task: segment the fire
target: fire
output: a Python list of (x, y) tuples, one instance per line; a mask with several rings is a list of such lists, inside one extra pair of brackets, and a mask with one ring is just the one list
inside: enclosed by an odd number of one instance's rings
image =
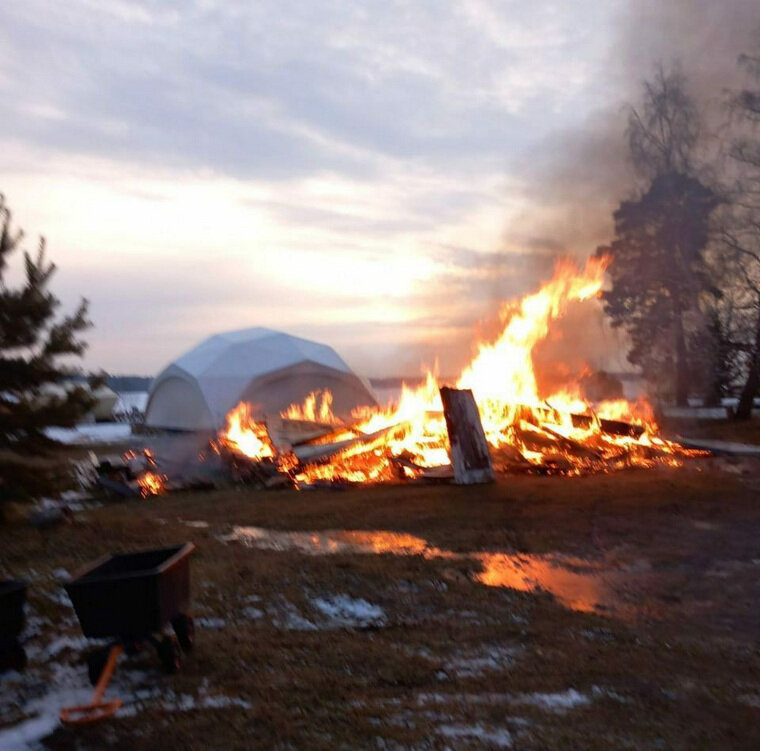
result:
[(601, 289), (606, 262), (602, 259), (589, 259), (584, 270), (579, 270), (569, 261), (560, 262), (556, 268), (553, 278), (538, 291), (515, 303), (504, 303), (498, 315), (504, 328), (494, 343), (480, 343), (476, 356), (460, 376), (457, 387), (472, 389), (478, 404), (489, 403), (496, 405), (535, 405), (540, 403), (532, 359), (532, 348), (548, 334), (550, 323), (562, 315), (569, 304), (597, 296)]
[(252, 415), (251, 405), (241, 402), (226, 416), (226, 427), (220, 437), (220, 443), (227, 449), (240, 454), (250, 459), (260, 459), (271, 458), (275, 457), (275, 451), (264, 424), (255, 420)]
[(166, 490), (166, 486), (167, 476), (150, 471), (146, 471), (137, 478), (137, 482), (140, 489), (141, 496), (144, 498), (151, 496), (163, 494)]
[[(679, 465), (682, 457), (695, 453), (658, 437), (652, 409), (648, 403), (611, 400), (592, 405), (583, 399), (577, 381), (566, 384), (561, 390), (547, 394), (540, 391), (533, 364), (533, 349), (548, 336), (552, 323), (564, 315), (569, 306), (599, 296), (608, 260), (594, 257), (581, 267), (570, 261), (559, 262), (551, 279), (537, 291), (518, 300), (504, 303), (499, 311), (499, 333), (493, 340), (477, 342), (473, 358), (455, 382), (458, 388), (472, 389), (496, 466), (517, 472), (531, 467), (548, 473), (577, 474), (592, 471), (609, 471), (624, 466), (652, 466), (658, 463)], [(354, 412), (352, 422), (311, 444), (325, 444), (325, 451), (305, 452), (295, 445), (292, 454), (274, 450), (265, 425), (252, 419), (249, 406), (241, 403), (229, 414), (219, 441), (230, 449), (252, 459), (273, 458), (286, 466), (298, 484), (319, 481), (370, 482), (416, 476), (449, 465), (449, 444), (436, 375), (429, 371), (424, 383), (414, 390), (404, 385), (398, 403), (382, 409), (364, 409)], [(310, 393), (301, 405), (292, 405), (280, 415), (287, 419), (333, 424), (339, 423), (332, 413), (332, 393), (324, 391)]]
[(318, 422), (328, 424), (335, 424), (341, 422), (332, 414), (332, 404), (333, 398), (332, 393), (328, 390), (311, 392), (305, 399), (303, 405), (291, 405), (284, 411), (280, 414), (283, 418), (313, 422)]

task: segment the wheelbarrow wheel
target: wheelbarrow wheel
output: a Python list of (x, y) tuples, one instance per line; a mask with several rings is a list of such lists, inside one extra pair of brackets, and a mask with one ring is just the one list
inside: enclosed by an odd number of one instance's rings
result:
[(88, 677), (91, 685), (95, 686), (99, 679), (108, 660), (110, 650), (110, 646), (106, 646), (95, 650), (89, 653), (86, 658), (88, 671)]
[(193, 618), (185, 614), (181, 614), (173, 618), (171, 623), (182, 651), (189, 653), (193, 648), (195, 636), (194, 623)]
[(170, 674), (176, 673), (180, 669), (182, 660), (180, 644), (174, 635), (166, 635), (161, 640), (158, 647), (158, 652), (164, 671)]

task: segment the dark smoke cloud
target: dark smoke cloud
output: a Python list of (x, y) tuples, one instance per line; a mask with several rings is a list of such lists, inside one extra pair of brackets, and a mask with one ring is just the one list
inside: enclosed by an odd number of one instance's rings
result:
[(519, 227), (506, 228), (507, 241), (512, 244), (527, 225), (531, 232), (569, 253), (585, 256), (608, 238), (612, 229), (611, 212), (618, 203), (635, 191), (636, 183), (627, 155), (625, 136), (628, 106), (640, 102), (643, 81), (651, 77), (657, 65), (678, 66), (686, 76), (690, 92), (701, 108), (709, 141), (709, 133), (717, 130), (722, 114), (720, 106), (726, 91), (739, 82), (738, 55), (756, 47), (760, 39), (760, 11), (757, 0), (636, 0), (621, 8), (616, 32), (605, 64), (607, 73), (599, 76), (602, 93), (600, 105), (572, 129), (554, 133), (515, 166), (527, 181), (529, 195), (538, 207), (519, 219)]
[[(571, 128), (553, 133), (512, 166), (524, 178), (531, 208), (505, 229), (505, 246), (512, 251), (516, 246), (543, 256), (574, 255), (583, 259), (612, 237), (612, 210), (637, 191), (637, 179), (628, 158), (625, 132), (629, 107), (640, 102), (643, 81), (651, 77), (659, 65), (680, 67), (704, 118), (706, 160), (718, 149), (715, 136), (726, 116), (722, 107), (727, 90), (739, 85), (740, 74), (736, 58), (760, 44), (760, 8), (756, 0), (636, 0), (622, 6), (605, 65), (607, 71), (599, 74), (599, 105)], [(587, 325), (578, 326), (573, 317), (555, 327), (555, 335), (566, 351), (573, 350), (575, 361), (584, 359), (594, 367), (614, 367), (614, 363), (624, 363), (624, 353), (613, 351), (626, 345), (603, 324), (600, 306), (584, 308)], [(523, 239), (526, 233), (541, 240), (541, 246), (531, 245)], [(593, 329), (609, 331), (608, 337), (586, 336)]]

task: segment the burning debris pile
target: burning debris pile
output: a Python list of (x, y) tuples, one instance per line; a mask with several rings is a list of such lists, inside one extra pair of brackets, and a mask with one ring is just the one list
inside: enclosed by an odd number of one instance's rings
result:
[(147, 448), (138, 453), (132, 450), (121, 456), (107, 456), (98, 458), (91, 454), (90, 464), (95, 470), (95, 480), (106, 490), (118, 496), (123, 497), (139, 496), (143, 498), (160, 494), (167, 489), (168, 477), (158, 469), (153, 452)]
[[(611, 471), (630, 466), (680, 465), (685, 458), (702, 454), (660, 437), (651, 407), (645, 402), (632, 403), (620, 398), (592, 404), (582, 397), (578, 379), (551, 393), (541, 393), (534, 370), (533, 348), (548, 336), (552, 322), (562, 317), (569, 306), (599, 295), (606, 262), (592, 258), (582, 269), (567, 261), (558, 265), (552, 278), (533, 294), (501, 306), (498, 336), (478, 344), (476, 354), (455, 382), (445, 405), (441, 398), (443, 386), (430, 371), (423, 385), (415, 389), (404, 386), (399, 402), (385, 408), (355, 410), (350, 421), (341, 421), (332, 414), (330, 391), (316, 392), (274, 417), (256, 414), (255, 405), (240, 402), (227, 416), (225, 427), (210, 444), (208, 454), (215, 454), (240, 479), (269, 487), (287, 483), (301, 488), (321, 484), (349, 484), (411, 480), (468, 482), (467, 471), (481, 469), (480, 478), (492, 477), (493, 471), (573, 475)], [(137, 480), (147, 493), (160, 492), (165, 480), (154, 467)], [(468, 425), (455, 427), (465, 442), (452, 440), (453, 403), (460, 405), (459, 419), (468, 414)], [(469, 412), (461, 397), (471, 391), (475, 407)]]

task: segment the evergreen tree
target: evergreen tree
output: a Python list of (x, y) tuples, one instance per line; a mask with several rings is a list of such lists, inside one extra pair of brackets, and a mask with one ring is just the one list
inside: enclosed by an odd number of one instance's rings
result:
[(11, 214), (0, 196), (0, 350), (0, 514), (3, 501), (37, 495), (55, 490), (65, 473), (54, 457), (55, 442), (45, 436), (45, 428), (51, 426), (72, 427), (93, 406), (89, 390), (79, 387), (68, 389), (60, 396), (48, 388), (53, 384), (60, 384), (72, 374), (61, 362), (62, 358), (82, 355), (86, 346), (79, 335), (91, 325), (87, 318), (87, 303), (84, 299), (72, 315), (58, 317), (59, 301), (48, 288), (56, 266), (46, 259), (44, 238), (40, 241), (35, 257), (24, 251), (24, 280), (16, 289), (8, 284), (8, 258), (20, 245), (23, 232), (11, 230)]
[(614, 213), (615, 238), (610, 245), (600, 248), (596, 253), (612, 256), (608, 272), (612, 282), (611, 288), (603, 293), (604, 306), (615, 326), (625, 326), (633, 342), (628, 360), (643, 367), (645, 375), (662, 383), (663, 376), (671, 375), (669, 384), (678, 404), (686, 405), (690, 383), (690, 374), (687, 342), (689, 338), (689, 316), (697, 312), (700, 295), (710, 288), (703, 252), (708, 240), (709, 216), (718, 203), (715, 194), (695, 178), (676, 173), (669, 173), (656, 178), (643, 196), (635, 201), (624, 201)]

